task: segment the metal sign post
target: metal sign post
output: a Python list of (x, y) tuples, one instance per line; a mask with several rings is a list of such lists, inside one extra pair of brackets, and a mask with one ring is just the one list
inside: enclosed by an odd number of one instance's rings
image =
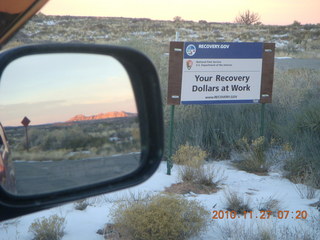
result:
[(267, 104), (263, 103), (261, 105), (261, 118), (260, 116), (261, 120), (260, 131), (260, 136), (263, 137), (264, 137), (265, 127), (265, 105)]
[(172, 159), (172, 154), (173, 142), (174, 124), (174, 115), (175, 105), (171, 105), (170, 122), (169, 142), (169, 155), (167, 161), (167, 175), (171, 175), (171, 170), (173, 166)]
[[(175, 105), (173, 104), (171, 106), (170, 117), (170, 121), (169, 140), (169, 155), (167, 161), (167, 175), (171, 175), (171, 170), (173, 166), (172, 159), (173, 138), (174, 128), (174, 117)], [(170, 48), (169, 62), (178, 58), (175, 57), (171, 58), (171, 45)], [(179, 40), (179, 32), (176, 32), (176, 42), (180, 41)], [(169, 77), (170, 79), (170, 75), (175, 74), (174, 71), (173, 71), (169, 69)], [(182, 48), (180, 49), (175, 49), (176, 52), (182, 53)], [(172, 96), (170, 97), (174, 98), (177, 96)], [(169, 97), (169, 92), (168, 95)]]
[(28, 130), (28, 125), (29, 125), (31, 121), (26, 117), (25, 116), (21, 122), (22, 124), (25, 128), (26, 144), (26, 150), (29, 151), (29, 145)]

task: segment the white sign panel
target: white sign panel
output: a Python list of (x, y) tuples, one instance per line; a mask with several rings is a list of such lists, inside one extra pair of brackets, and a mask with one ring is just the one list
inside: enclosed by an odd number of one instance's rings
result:
[(181, 94), (181, 104), (198, 104), (241, 103), (258, 103), (260, 98), (262, 71), (262, 63), (263, 43), (216, 43), (186, 42), (184, 45), (184, 51)]

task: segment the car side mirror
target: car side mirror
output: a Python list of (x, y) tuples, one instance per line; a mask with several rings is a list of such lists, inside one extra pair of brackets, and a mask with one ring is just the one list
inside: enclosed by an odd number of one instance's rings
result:
[(162, 108), (159, 83), (156, 71), (149, 59), (135, 50), (127, 48), (101, 45), (66, 44), (26, 46), (6, 51), (0, 54), (0, 116), (1, 128), (9, 146), (6, 154), (2, 154), (2, 176), (12, 176), (0, 178), (0, 212), (7, 212), (0, 215), (0, 220), (6, 219), (53, 206), (62, 203), (130, 187), (145, 181), (154, 173), (160, 163), (163, 150), (163, 131)]

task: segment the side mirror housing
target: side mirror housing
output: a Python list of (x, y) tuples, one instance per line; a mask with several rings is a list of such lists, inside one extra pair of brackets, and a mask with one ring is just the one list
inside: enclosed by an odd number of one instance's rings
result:
[[(12, 165), (11, 172), (15, 172), (10, 182), (13, 187), (7, 188), (9, 179), (0, 181), (0, 221), (79, 199), (119, 190), (139, 184), (149, 178), (159, 166), (163, 152), (163, 122), (161, 98), (159, 82), (155, 68), (149, 59), (138, 51), (129, 48), (103, 45), (71, 44), (51, 44), (20, 47), (0, 53), (0, 119), (10, 147), (2, 161)], [(62, 153), (59, 158), (53, 157), (54, 152)]]

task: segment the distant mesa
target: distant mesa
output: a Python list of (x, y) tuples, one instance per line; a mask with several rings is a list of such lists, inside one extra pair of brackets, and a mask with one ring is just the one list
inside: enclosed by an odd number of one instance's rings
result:
[(112, 118), (116, 118), (131, 117), (136, 116), (138, 115), (134, 113), (130, 113), (122, 111), (118, 112), (119, 111), (113, 111), (115, 112), (102, 113), (95, 115), (90, 116), (86, 116), (82, 114), (77, 115), (68, 120), (67, 122), (85, 121), (98, 120)]

